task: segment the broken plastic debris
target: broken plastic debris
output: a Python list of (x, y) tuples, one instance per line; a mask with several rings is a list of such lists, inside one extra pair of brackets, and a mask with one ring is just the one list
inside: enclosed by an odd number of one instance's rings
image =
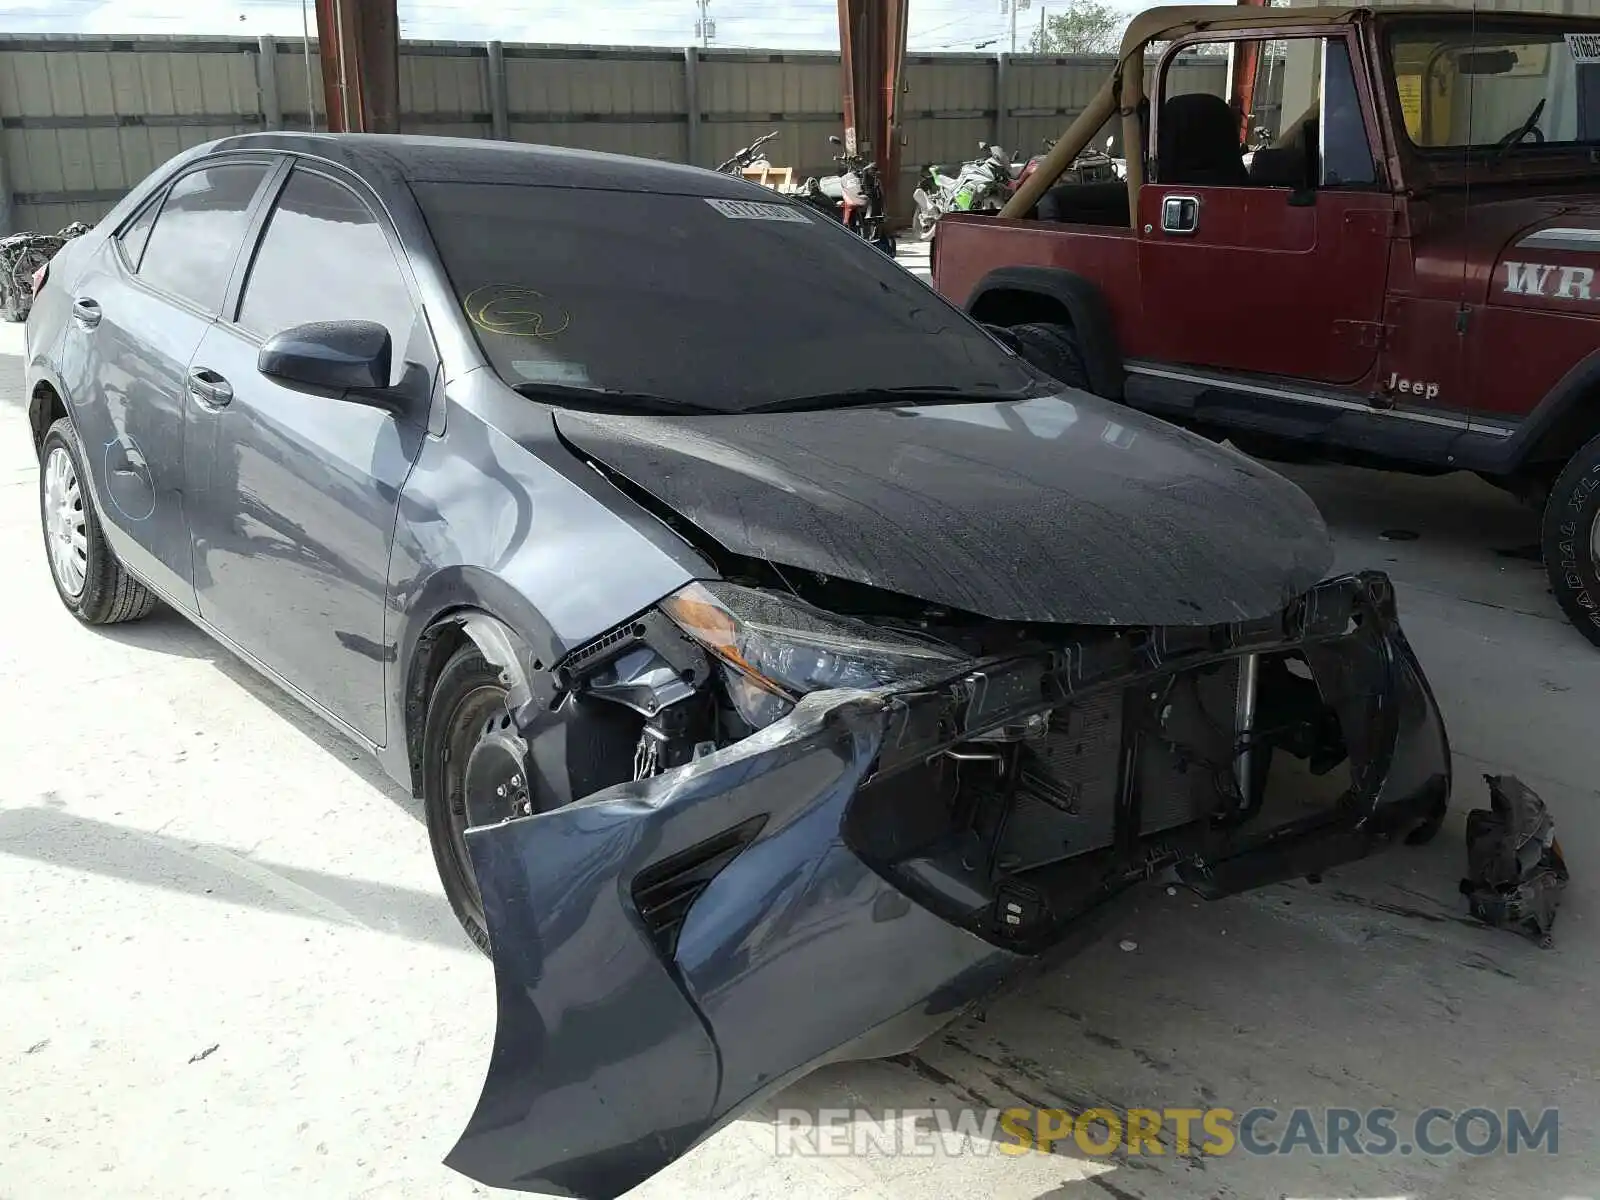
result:
[(1514, 775), (1485, 775), (1492, 808), (1469, 811), (1466, 824), (1468, 872), (1459, 889), (1467, 897), (1471, 916), (1488, 924), (1516, 928), (1547, 948), (1552, 944), (1552, 921), (1570, 875), (1554, 833), (1554, 821), (1541, 798)]
[(192, 1056), (188, 1061), (192, 1064), (202, 1061), (210, 1056), (218, 1049), (220, 1044), (212, 1044), (196, 1054)]
[(1120, 949), (1126, 952), (1131, 952), (1137, 950), (1137, 943), (1129, 939), (1125, 939), (1119, 942)]

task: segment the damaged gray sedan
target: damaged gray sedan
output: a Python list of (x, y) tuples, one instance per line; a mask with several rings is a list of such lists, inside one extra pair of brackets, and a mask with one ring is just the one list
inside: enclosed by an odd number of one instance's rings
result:
[(1451, 791), (1447, 735), (1381, 573), (1328, 577), (1330, 542), (1314, 506), (1294, 485), (1230, 450), (1054, 382), (838, 224), (733, 178), (671, 165), (496, 143), (282, 134), (240, 136), (198, 148), (163, 168), (51, 264), (29, 322), (28, 379), (48, 559), (63, 604), (90, 625), (136, 618), (163, 599), (334, 723), (422, 798), (445, 891), (468, 933), (494, 956), (500, 1021), (482, 1097), (449, 1163), (487, 1185), (605, 1198), (627, 1191), (758, 1099), (824, 1062), (905, 1051), (1032, 961), (1077, 940), (1137, 884), (1169, 876), (1212, 898), (1330, 867), (1437, 831)]

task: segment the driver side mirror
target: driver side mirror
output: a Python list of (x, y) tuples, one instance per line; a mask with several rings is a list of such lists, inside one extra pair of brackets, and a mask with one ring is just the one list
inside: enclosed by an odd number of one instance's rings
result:
[(333, 394), (355, 400), (375, 400), (388, 390), (392, 356), (392, 340), (387, 327), (367, 320), (306, 323), (282, 331), (265, 341), (259, 353), (257, 367), (261, 374), (292, 386)]

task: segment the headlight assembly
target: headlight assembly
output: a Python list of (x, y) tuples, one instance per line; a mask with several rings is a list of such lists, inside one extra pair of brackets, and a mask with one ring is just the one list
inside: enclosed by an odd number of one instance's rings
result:
[(875, 688), (959, 667), (965, 657), (955, 649), (828, 613), (780, 595), (720, 582), (690, 584), (663, 601), (660, 609), (724, 665), (729, 697), (747, 723), (759, 729), (785, 714), (801, 695), (832, 688)]

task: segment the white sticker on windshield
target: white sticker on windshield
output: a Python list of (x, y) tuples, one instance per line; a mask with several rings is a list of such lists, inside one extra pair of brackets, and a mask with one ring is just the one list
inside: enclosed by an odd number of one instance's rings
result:
[(591, 382), (585, 367), (578, 363), (569, 363), (552, 360), (514, 360), (511, 365), (515, 371), (525, 379), (534, 382), (580, 385), (586, 385)]
[(1567, 33), (1565, 37), (1569, 52), (1575, 63), (1582, 64), (1591, 64), (1600, 62), (1600, 33)]
[(749, 201), (706, 198), (706, 203), (726, 217), (733, 219), (773, 221), (795, 223), (808, 223), (808, 218), (803, 211), (793, 205)]

